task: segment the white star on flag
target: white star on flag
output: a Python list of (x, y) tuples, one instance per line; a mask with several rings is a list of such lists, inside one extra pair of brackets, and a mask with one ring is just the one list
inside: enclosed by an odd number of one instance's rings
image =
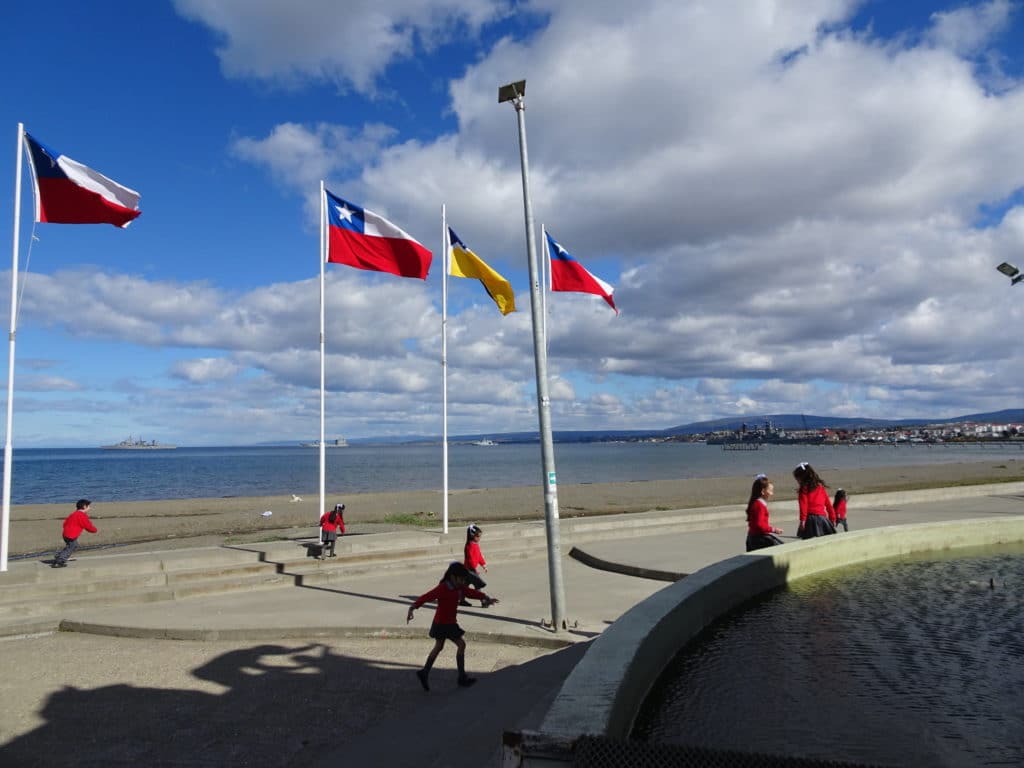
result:
[(350, 222), (352, 218), (352, 211), (347, 206), (343, 205), (341, 206), (335, 206), (338, 212), (339, 217), (347, 222)]

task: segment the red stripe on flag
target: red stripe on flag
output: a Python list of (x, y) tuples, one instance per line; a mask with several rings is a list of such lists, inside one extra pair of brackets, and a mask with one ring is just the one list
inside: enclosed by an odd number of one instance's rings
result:
[(618, 315), (618, 310), (614, 303), (614, 298), (577, 260), (551, 259), (551, 291), (570, 292), (581, 292), (601, 296)]
[(555, 259), (551, 261), (551, 280), (552, 290), (566, 292), (581, 292), (599, 295), (604, 295), (605, 291), (594, 280), (590, 273), (577, 262)]
[(418, 243), (412, 240), (363, 235), (337, 227), (329, 227), (328, 262), (343, 264), (364, 270), (385, 272), (404, 277), (426, 279), (432, 257), (431, 252)]
[(110, 201), (98, 194), (82, 187), (68, 179), (41, 177), (37, 180), (40, 206), (39, 221), (46, 223), (84, 224), (91, 223), (109, 223), (122, 228), (140, 215), (141, 211), (126, 208)]

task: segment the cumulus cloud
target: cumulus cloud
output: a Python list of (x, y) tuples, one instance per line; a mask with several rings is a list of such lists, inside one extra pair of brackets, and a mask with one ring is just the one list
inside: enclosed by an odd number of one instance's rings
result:
[(348, 0), (343, 5), (327, 0), (313, 0), (284, 4), (270, 0), (173, 0), (177, 11), (186, 18), (207, 25), (218, 37), (217, 53), (225, 76), (268, 80), (284, 86), (297, 87), (310, 79), (326, 80), (364, 92), (375, 92), (377, 80), (394, 61), (412, 58), (418, 50), (429, 50), (458, 35), (475, 35), (482, 25), (508, 14), (508, 3), (491, 0)]
[(933, 23), (928, 35), (929, 40), (938, 46), (945, 47), (960, 55), (970, 56), (982, 51), (992, 38), (1005, 28), (1014, 9), (1009, 0), (993, 0), (973, 6), (966, 6), (947, 11), (933, 13), (931, 19)]
[(231, 360), (207, 357), (188, 360), (181, 360), (174, 363), (171, 367), (171, 375), (189, 382), (201, 384), (212, 382), (218, 382), (230, 379), (236, 376), (239, 371), (239, 366)]
[[(353, 130), (345, 126), (320, 124), (309, 127), (285, 122), (274, 127), (268, 136), (260, 139), (249, 137), (236, 137), (229, 148), (236, 157), (266, 168), (277, 181), (288, 187), (303, 191), (318, 190), (320, 180), (332, 178), (338, 174), (358, 172), (364, 159), (377, 157), (396, 135), (394, 128), (380, 124), (367, 124)], [(307, 197), (309, 219), (319, 214), (316, 198)]]
[[(617, 318), (599, 298), (574, 293), (550, 296), (547, 326), (552, 405), (559, 429), (663, 426), (733, 413), (818, 412), (900, 418), (1004, 408), (1009, 387), (1018, 394), (1022, 353), (1006, 332), (1021, 325), (1024, 309), (993, 266), (1019, 257), (1024, 235), (1024, 87), (1008, 76), (995, 91), (977, 62), (998, 59), (993, 46), (1019, 9), (1005, 0), (979, 3), (923, 18), (919, 34), (881, 36), (850, 24), (862, 4), (843, 0), (809, 0), (799, 3), (699, 2), (567, 3), (540, 0), (513, 8), (541, 21), (527, 35), (511, 32), (487, 47), (447, 84), (451, 128), (434, 137), (368, 121), (302, 123), (288, 114), (267, 129), (234, 136), (230, 152), (305, 199), (308, 225), (316, 222), (315, 184), (322, 178), (428, 243), (438, 239), (440, 202), (446, 203), (449, 223), (491, 264), (512, 277), (521, 311), (503, 319), (472, 282), (453, 283), (447, 329), (451, 407), (456, 430), (531, 429), (537, 422), (515, 111), (496, 102), (496, 86), (525, 77), (533, 213), (591, 270), (616, 286)], [(59, 272), (37, 279), (24, 311), (79, 338), (124, 340), (181, 350), (167, 368), (181, 388), (167, 397), (181, 413), (214, 410), (228, 420), (244, 412), (268, 430), (292, 418), (313, 425), (318, 411), (318, 287), (315, 280), (278, 283), (236, 294), (202, 283), (173, 283), (99, 272)], [(509, 4), (479, 0), (346, 4), (346, 15), (325, 0), (278, 4), (235, 0), (176, 0), (178, 12), (215, 30), (224, 73), (294, 87), (327, 79), (372, 96), (389, 87), (388, 66), (463, 34), (474, 35), (511, 12)], [(439, 433), (440, 284), (437, 265), (426, 284), (329, 270), (326, 341), (329, 397), (353, 421), (341, 433)], [(97, 308), (69, 322), (49, 311), (74, 291), (88, 291)], [(231, 383), (230, 396), (207, 391), (214, 382)]]
[[(383, 128), (357, 143), (367, 162), (351, 178), (368, 201), (380, 200), (425, 231), (424, 198), (446, 199), (452, 216), (476, 226), (472, 241), (498, 265), (521, 263), (521, 189), (511, 110), (494, 105), (495, 88), (513, 74), (527, 78), (534, 210), (600, 274), (604, 264), (621, 266), (622, 272), (602, 275), (617, 285), (618, 318), (591, 297), (559, 294), (551, 298), (549, 361), (553, 374), (731, 382), (718, 393), (704, 388), (706, 411), (844, 407), (855, 399), (869, 409), (882, 401), (867, 390), (881, 379), (931, 408), (934, 370), (977, 393), (975, 367), (1002, 368), (1005, 349), (991, 332), (1008, 308), (991, 306), (992, 267), (1006, 253), (1020, 212), (1012, 209), (1003, 225), (984, 231), (972, 227), (977, 206), (1012, 195), (1024, 177), (1024, 148), (1015, 138), (1024, 128), (1024, 90), (993, 97), (979, 80), (969, 59), (1003, 26), (1010, 8), (999, 2), (933, 16), (927, 40), (905, 46), (844, 28), (853, 4), (826, 1), (769, 5), (642, 2), (624, 6), (544, 4), (550, 22), (533, 38), (504, 40), (450, 86), (459, 132), (429, 142), (405, 141)], [(451, 320), (452, 359), (483, 370), (530, 360), (524, 313), (509, 322), (480, 312)], [(322, 157), (352, 129), (319, 125), (306, 129), (281, 125), (264, 139), (242, 140), (252, 156), (275, 157), (277, 175), (308, 185), (304, 156)], [(640, 400), (605, 393), (580, 402), (570, 388), (559, 393), (565, 419), (621, 426), (636, 418)], [(390, 391), (402, 389), (370, 366), (365, 379)], [(285, 134), (307, 138), (292, 152), (275, 150)], [(848, 382), (841, 398), (809, 382)], [(515, 374), (529, 381), (529, 365), (519, 364)], [(427, 382), (411, 373), (411, 389)]]

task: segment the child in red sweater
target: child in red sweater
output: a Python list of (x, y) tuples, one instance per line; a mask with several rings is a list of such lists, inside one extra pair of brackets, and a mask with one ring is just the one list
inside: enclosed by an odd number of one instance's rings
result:
[(847, 515), (847, 493), (843, 488), (837, 489), (833, 504), (835, 515), (835, 525), (838, 532), (838, 526), (842, 525), (844, 532), (848, 532)]
[(345, 504), (338, 503), (331, 512), (325, 512), (320, 519), (322, 547), (320, 558), (335, 557), (335, 548), (338, 535), (346, 532), (343, 516)]
[(451, 563), (446, 571), (443, 579), (436, 587), (417, 598), (407, 611), (407, 623), (413, 619), (414, 611), (428, 601), (436, 601), (437, 605), (429, 636), (435, 640), (435, 644), (430, 652), (422, 669), (415, 672), (424, 690), (429, 691), (428, 677), (431, 669), (446, 640), (451, 640), (457, 647), (456, 659), (458, 671), (458, 685), (464, 687), (472, 686), (477, 679), (467, 676), (465, 669), (465, 653), (466, 643), (463, 638), (464, 632), (456, 621), (459, 602), (464, 594), (482, 600), (486, 606), (500, 601), (496, 598), (492, 598), (484, 593), (467, 586), (468, 573), (461, 563)]
[(792, 472), (799, 485), (798, 490), (799, 524), (798, 535), (802, 540), (836, 533), (835, 526), (836, 515), (826, 485), (811, 465), (802, 461)]
[[(470, 524), (467, 528), (467, 541), (464, 547), (464, 559), (463, 563), (468, 573), (468, 582), (475, 590), (482, 590), (486, 587), (486, 583), (479, 575), (477, 571), (478, 567), (487, 573), (487, 565), (481, 550), (479, 542), (482, 536), (482, 530), (477, 524)], [(463, 606), (470, 606), (469, 602), (464, 599), (459, 602)]]
[(83, 530), (93, 533), (97, 533), (97, 529), (89, 518), (88, 513), (91, 509), (91, 501), (87, 499), (81, 499), (76, 502), (76, 509), (63, 521), (62, 533), (65, 547), (56, 554), (52, 564), (52, 568), (66, 567), (67, 561), (78, 547), (78, 540)]
[(746, 511), (748, 530), (746, 541), (746, 551), (748, 552), (785, 543), (775, 535), (783, 533), (781, 528), (773, 527), (769, 521), (768, 501), (772, 498), (774, 491), (774, 485), (765, 474), (758, 474), (753, 481), (751, 492)]

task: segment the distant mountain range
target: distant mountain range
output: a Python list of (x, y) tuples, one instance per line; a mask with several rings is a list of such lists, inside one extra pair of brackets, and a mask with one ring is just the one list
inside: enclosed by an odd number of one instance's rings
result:
[[(884, 429), (970, 422), (1003, 424), (1024, 422), (1024, 409), (1007, 409), (1001, 411), (935, 419), (909, 419), (895, 420), (864, 418), (847, 418), (798, 414), (781, 414), (745, 415), (679, 425), (660, 430), (555, 430), (552, 435), (554, 442), (588, 442), (681, 436), (741, 429), (745, 424), (748, 429), (761, 428), (768, 420), (776, 430), (819, 430), (827, 428), (835, 430)], [(470, 442), (487, 439), (500, 443), (526, 443), (539, 441), (537, 431), (506, 433), (480, 433), (467, 435), (449, 436), (449, 443)], [(349, 439), (350, 444), (440, 442), (440, 436), (406, 436), (400, 437)]]

